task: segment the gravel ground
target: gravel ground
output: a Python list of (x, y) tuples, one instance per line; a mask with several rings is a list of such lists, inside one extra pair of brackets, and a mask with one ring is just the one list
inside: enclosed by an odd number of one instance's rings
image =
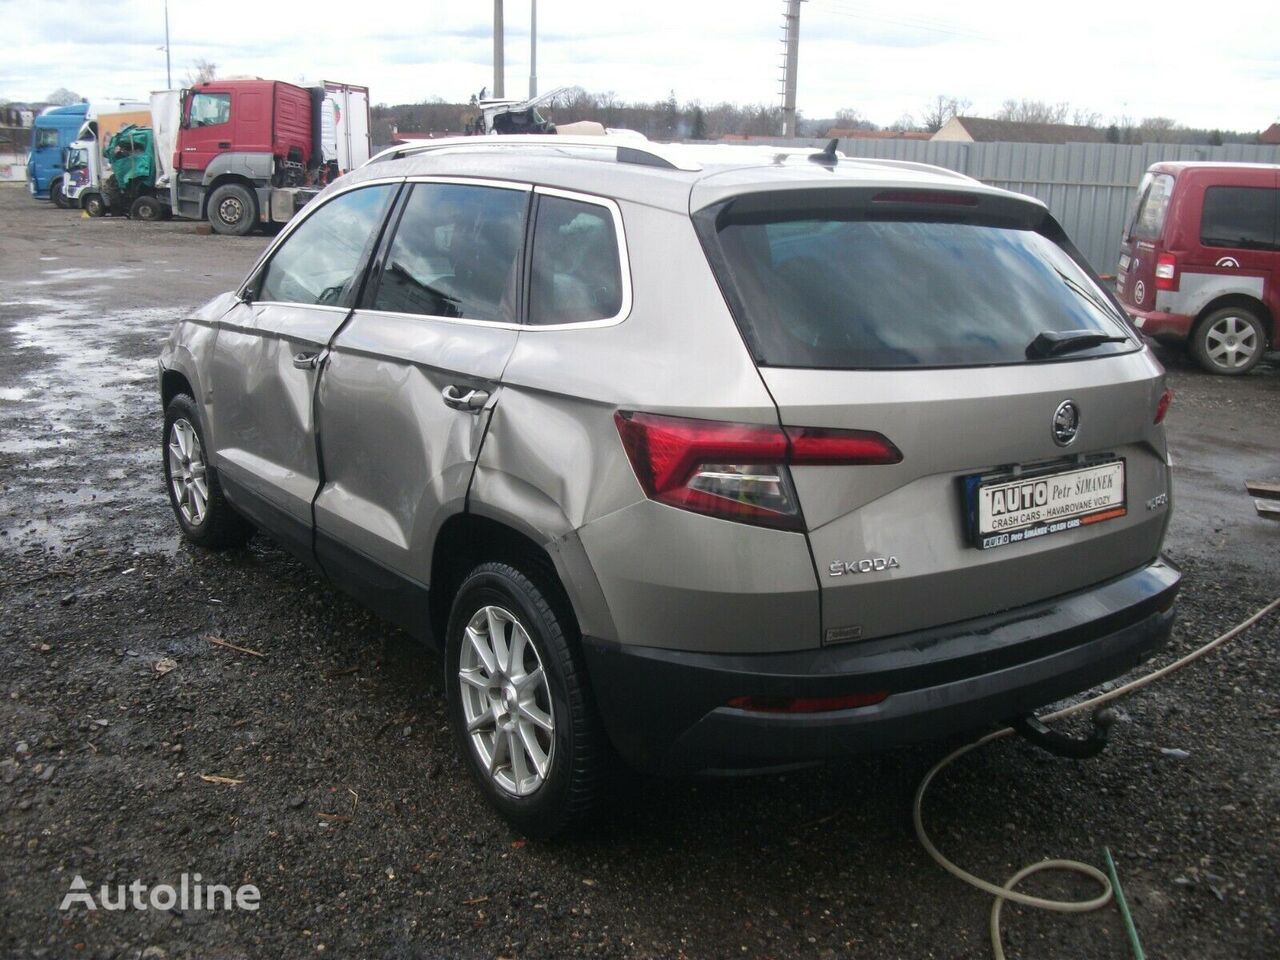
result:
[[(556, 844), (523, 842), (489, 813), (452, 754), (435, 658), (328, 587), (261, 536), (247, 550), (214, 556), (180, 545), (161, 485), (154, 355), (174, 316), (239, 280), (266, 241), (200, 236), (191, 224), (87, 220), (0, 187), (0, 955), (16, 957), (798, 957), (986, 957), (988, 898), (947, 877), (918, 847), (909, 824), (913, 788), (947, 744), (877, 755), (792, 775), (724, 781), (658, 780), (617, 772), (603, 815), (583, 834)], [(1274, 958), (1280, 937), (1280, 616), (1189, 670), (1124, 702), (1111, 748), (1096, 761), (1061, 761), (1009, 740), (965, 757), (932, 792), (927, 816), (938, 844), (968, 869), (997, 881), (1045, 855), (1100, 861), (1102, 844), (1112, 850), (1150, 957)], [(1280, 528), (1255, 518), (1242, 479), (1279, 475), (1275, 364), (1237, 380), (1208, 378), (1174, 355), (1170, 378), (1179, 395), (1169, 422), (1180, 473), (1169, 552), (1186, 570), (1179, 626), (1164, 660), (1222, 631), (1276, 595)], [(176, 883), (184, 871), (224, 885), (255, 884), (262, 899), (256, 912), (58, 910), (76, 874), (89, 884)], [(1127, 957), (1116, 911), (1066, 917), (1011, 907), (1004, 911), (1010, 957)], [(1044, 894), (1089, 894), (1086, 882), (1037, 876), (1025, 887)]]

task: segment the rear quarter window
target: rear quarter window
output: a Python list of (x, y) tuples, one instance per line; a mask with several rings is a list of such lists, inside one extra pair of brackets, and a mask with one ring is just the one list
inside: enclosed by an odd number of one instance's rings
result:
[(1159, 239), (1162, 233), (1174, 184), (1174, 178), (1167, 174), (1155, 174), (1140, 197), (1131, 235), (1137, 239), (1153, 242)]
[(1226, 247), (1261, 250), (1277, 250), (1277, 200), (1280, 190), (1262, 187), (1210, 186), (1205, 191), (1201, 222), (1201, 243), (1208, 247)]

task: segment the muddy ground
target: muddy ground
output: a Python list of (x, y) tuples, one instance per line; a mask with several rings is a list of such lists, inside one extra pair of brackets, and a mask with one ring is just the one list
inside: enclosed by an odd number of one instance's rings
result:
[[(0, 186), (0, 957), (303, 957), (986, 957), (988, 898), (948, 877), (918, 848), (910, 824), (911, 793), (944, 744), (856, 759), (827, 769), (736, 781), (661, 781), (618, 772), (599, 823), (564, 843), (525, 843), (489, 813), (453, 756), (435, 658), (328, 587), (261, 536), (246, 550), (214, 556), (179, 544), (162, 486), (154, 357), (171, 322), (181, 311), (236, 283), (267, 241), (198, 235), (191, 224), (86, 220)], [(1112, 848), (1149, 957), (1274, 958), (1280, 935), (1280, 616), (1200, 664), (1127, 701), (1111, 747), (1099, 760), (1062, 762), (1009, 740), (969, 756), (938, 785), (927, 814), (940, 846), (970, 870), (1000, 882), (1019, 866), (1050, 855), (1100, 862), (1102, 845)], [(1180, 621), (1166, 660), (1216, 634), (1279, 594), (1280, 526), (1256, 518), (1243, 479), (1280, 475), (1280, 369), (1270, 361), (1243, 379), (1208, 378), (1174, 355), (1170, 379), (1178, 395), (1168, 424), (1178, 464), (1177, 501), (1168, 552), (1186, 571)], [(262, 899), (256, 912), (58, 910), (76, 874), (98, 885), (176, 883), (184, 871), (226, 885), (255, 884)], [(1010, 957), (1063, 958), (1128, 956), (1116, 911), (1067, 918), (1011, 907), (1005, 911)], [(1088, 883), (1035, 877), (1030, 891), (1087, 894)], [(213, 636), (260, 655), (210, 643)]]

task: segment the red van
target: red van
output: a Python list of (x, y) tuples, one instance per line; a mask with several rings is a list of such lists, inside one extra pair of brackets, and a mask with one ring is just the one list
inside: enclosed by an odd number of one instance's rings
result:
[(1138, 328), (1159, 340), (1188, 342), (1195, 358), (1210, 373), (1236, 375), (1250, 371), (1274, 341), (1280, 313), (1280, 165), (1235, 163), (1163, 162), (1152, 165), (1143, 177), (1125, 229), (1117, 277), (1118, 293)]

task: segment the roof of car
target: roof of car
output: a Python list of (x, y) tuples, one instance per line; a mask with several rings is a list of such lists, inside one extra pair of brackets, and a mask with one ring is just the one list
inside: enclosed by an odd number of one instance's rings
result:
[(1280, 171), (1280, 164), (1273, 164), (1250, 162), (1206, 161), (1175, 160), (1153, 163), (1149, 169), (1175, 173), (1185, 170), (1249, 170)]
[(761, 191), (861, 186), (910, 187), (1004, 193), (954, 171), (912, 162), (844, 157), (839, 153), (823, 156), (818, 149), (753, 145), (689, 145), (652, 143), (637, 134), (596, 137), (575, 137), (528, 135), (455, 138), (407, 143), (382, 152), (341, 182), (423, 175), (508, 180), (610, 197), (681, 212), (699, 209), (732, 195)]

